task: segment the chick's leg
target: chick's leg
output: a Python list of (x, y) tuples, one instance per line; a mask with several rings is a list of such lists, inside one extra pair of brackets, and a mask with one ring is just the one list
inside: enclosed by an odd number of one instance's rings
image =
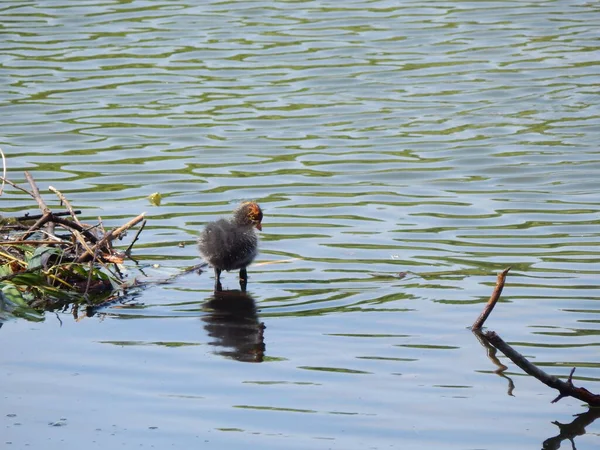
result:
[(242, 268), (239, 273), (240, 289), (241, 287), (242, 292), (244, 292), (246, 291), (247, 281), (247, 272), (246, 268)]
[(214, 290), (217, 291), (222, 291), (222, 286), (220, 280), (221, 269), (219, 269), (215, 267), (214, 269), (215, 277), (215, 283)]

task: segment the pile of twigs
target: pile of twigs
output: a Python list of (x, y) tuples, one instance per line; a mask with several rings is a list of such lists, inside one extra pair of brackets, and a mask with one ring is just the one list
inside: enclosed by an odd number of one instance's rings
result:
[[(51, 309), (73, 302), (85, 302), (93, 304), (104, 301), (124, 286), (124, 277), (119, 267), (137, 239), (145, 224), (143, 213), (119, 227), (106, 231), (100, 218), (96, 224), (87, 224), (80, 221), (77, 215), (81, 212), (74, 210), (63, 194), (50, 185), (49, 190), (57, 195), (66, 210), (55, 213), (46, 205), (31, 175), (25, 171), (30, 190), (21, 187), (3, 177), (3, 181), (33, 197), (41, 211), (39, 215), (25, 215), (17, 218), (3, 219), (0, 228), (0, 307), (9, 305)], [(123, 252), (113, 248), (113, 240), (122, 237), (126, 231), (140, 222), (143, 222), (130, 246)]]

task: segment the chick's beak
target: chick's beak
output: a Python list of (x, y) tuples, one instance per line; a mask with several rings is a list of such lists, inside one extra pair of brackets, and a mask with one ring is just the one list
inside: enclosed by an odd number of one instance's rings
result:
[(259, 231), (262, 231), (262, 226), (261, 222), (257, 222), (255, 226)]

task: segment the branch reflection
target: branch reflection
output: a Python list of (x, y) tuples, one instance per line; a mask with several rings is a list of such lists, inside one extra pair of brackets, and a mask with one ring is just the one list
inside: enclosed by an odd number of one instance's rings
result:
[(508, 390), (507, 394), (510, 396), (514, 396), (513, 393), (515, 386), (513, 380), (508, 376), (504, 372), (508, 370), (507, 366), (501, 363), (497, 356), (497, 349), (494, 347), (486, 340), (481, 331), (477, 331), (473, 330), (472, 332), (476, 337), (481, 345), (486, 349), (488, 357), (491, 361), (497, 368), (494, 372), (501, 377), (506, 379), (508, 382)]
[(213, 296), (209, 297), (203, 308), (208, 313), (201, 318), (205, 323), (204, 327), (210, 337), (215, 339), (209, 343), (217, 347), (223, 347), (226, 349), (217, 349), (214, 353), (243, 362), (262, 362), (264, 358), (265, 347), (264, 340), (264, 324), (259, 320), (254, 299), (245, 292), (237, 290), (226, 290), (224, 291), (215, 291)]
[(558, 427), (560, 431), (558, 435), (547, 439), (543, 442), (542, 447), (543, 450), (556, 450), (560, 448), (563, 441), (568, 440), (574, 450), (576, 449), (574, 439), (578, 436), (586, 434), (585, 428), (593, 423), (596, 419), (600, 417), (600, 409), (596, 408), (590, 408), (589, 410), (581, 414), (576, 415), (574, 420), (568, 424), (563, 424), (557, 421), (551, 422)]

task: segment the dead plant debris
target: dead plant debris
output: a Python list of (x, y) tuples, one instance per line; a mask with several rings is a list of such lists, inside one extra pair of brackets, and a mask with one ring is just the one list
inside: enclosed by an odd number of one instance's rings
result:
[[(69, 201), (60, 191), (50, 186), (49, 190), (58, 196), (66, 211), (54, 212), (46, 205), (31, 175), (25, 172), (30, 191), (2, 177), (2, 181), (31, 196), (39, 207), (41, 214), (26, 214), (12, 218), (0, 218), (0, 313), (8, 311), (16, 315), (18, 311), (45, 310), (55, 309), (71, 303), (94, 305), (108, 301), (128, 286), (121, 269), (121, 265), (133, 246), (145, 224), (144, 212), (118, 227), (105, 232), (101, 218), (94, 224), (83, 223), (79, 218), (80, 211), (73, 209)], [(113, 249), (113, 240), (122, 238), (126, 231), (141, 222), (141, 227), (126, 252)]]

